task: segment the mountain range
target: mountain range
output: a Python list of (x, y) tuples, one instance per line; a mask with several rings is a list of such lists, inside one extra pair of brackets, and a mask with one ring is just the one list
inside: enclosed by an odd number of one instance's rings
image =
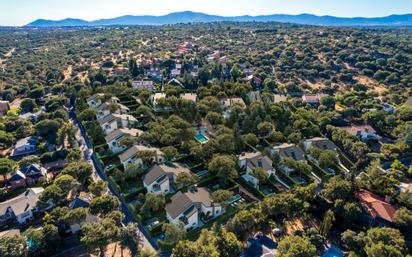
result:
[(396, 15), (392, 15), (384, 17), (370, 18), (359, 17), (349, 18), (330, 16), (318, 16), (310, 14), (289, 15), (283, 14), (252, 16), (235, 16), (231, 17), (212, 15), (201, 13), (187, 11), (172, 13), (161, 16), (151, 16), (147, 15), (141, 16), (134, 16), (130, 15), (107, 19), (103, 19), (91, 21), (69, 18), (61, 20), (53, 20), (39, 19), (28, 24), (26, 26), (49, 27), (80, 26), (101, 26), (124, 25), (159, 25), (183, 23), (200, 23), (230, 21), (235, 22), (277, 22), (327, 26), (412, 26), (412, 14)]

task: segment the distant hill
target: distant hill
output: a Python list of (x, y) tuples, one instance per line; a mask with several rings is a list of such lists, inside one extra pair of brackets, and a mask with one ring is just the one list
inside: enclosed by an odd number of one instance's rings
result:
[(313, 25), (336, 26), (412, 26), (412, 14), (398, 15), (393, 15), (385, 17), (373, 18), (364, 18), (360, 17), (350, 18), (345, 18), (330, 16), (318, 16), (310, 14), (290, 15), (281, 14), (254, 16), (245, 16), (227, 17), (187, 11), (183, 12), (172, 13), (162, 16), (134, 16), (130, 15), (114, 18), (91, 21), (87, 21), (79, 19), (66, 19), (57, 21), (40, 19), (30, 23), (26, 26), (52, 27), (73, 26), (99, 26), (122, 25), (159, 25), (183, 23), (198, 22), (206, 23), (211, 22), (229, 21), (248, 22), (254, 21), (261, 22), (278, 22), (302, 24)]

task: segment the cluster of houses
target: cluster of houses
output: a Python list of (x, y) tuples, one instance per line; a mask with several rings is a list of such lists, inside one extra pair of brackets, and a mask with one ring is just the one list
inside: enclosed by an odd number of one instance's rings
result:
[[(166, 207), (166, 211), (169, 222), (176, 224), (183, 222), (188, 229), (202, 226), (203, 223), (223, 213), (223, 208), (218, 204), (213, 202), (210, 192), (205, 188), (192, 189), (186, 193), (181, 193), (176, 186), (176, 180), (180, 174), (184, 173), (191, 174), (191, 171), (186, 167), (178, 163), (174, 163), (166, 162), (166, 158), (163, 152), (159, 148), (141, 144), (135, 144), (127, 149), (120, 143), (123, 137), (137, 138), (144, 132), (136, 128), (137, 121), (133, 116), (129, 115), (127, 107), (121, 105), (117, 98), (113, 97), (104, 101), (104, 95), (100, 94), (95, 94), (87, 99), (87, 102), (90, 107), (98, 110), (97, 114), (98, 122), (105, 134), (105, 139), (110, 149), (114, 153), (119, 153), (119, 158), (122, 165), (126, 170), (131, 164), (144, 168), (145, 164), (143, 159), (140, 153), (147, 152), (151, 153), (149, 163), (153, 164), (143, 178), (143, 184), (149, 193), (160, 194), (174, 194)], [(151, 102), (155, 110), (157, 105), (157, 100), (167, 96), (163, 93), (156, 93), (151, 96)], [(197, 95), (191, 93), (181, 94), (181, 98), (192, 101), (197, 101)], [(119, 108), (111, 108), (116, 105)]]

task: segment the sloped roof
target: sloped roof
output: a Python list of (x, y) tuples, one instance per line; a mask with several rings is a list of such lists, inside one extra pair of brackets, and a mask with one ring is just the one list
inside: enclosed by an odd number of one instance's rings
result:
[(99, 124), (102, 125), (103, 125), (114, 120), (127, 120), (133, 122), (137, 122), (137, 120), (134, 116), (126, 114), (111, 114), (106, 116), (101, 119), (98, 120)]
[(88, 199), (79, 197), (76, 197), (73, 201), (69, 203), (69, 208), (73, 209), (80, 208), (88, 208), (90, 203), (90, 201)]
[(387, 221), (392, 222), (393, 222), (394, 215), (397, 210), (397, 208), (389, 203), (385, 202), (383, 198), (368, 191), (364, 190), (359, 190), (356, 195), (358, 199), (359, 199), (361, 203), (368, 211), (370, 215), (374, 218), (379, 217)]
[(285, 143), (284, 144), (277, 146), (276, 145), (273, 149), (279, 154), (281, 158), (285, 158), (286, 157), (291, 158), (297, 161), (305, 160), (304, 153), (300, 148), (293, 144), (289, 144)]
[(145, 176), (143, 181), (146, 185), (150, 185), (151, 184), (164, 175), (175, 174), (173, 175), (177, 176), (181, 173), (188, 173), (191, 171), (177, 163), (173, 163), (171, 164), (167, 164), (157, 165), (153, 166)]
[(9, 207), (11, 208), (16, 216), (20, 215), (27, 211), (35, 208), (41, 194), (43, 193), (44, 189), (42, 188), (30, 188), (25, 192), (16, 197), (0, 203), (0, 215), (4, 215)]
[(353, 125), (355, 126), (340, 127), (340, 129), (342, 129), (349, 133), (349, 134), (356, 135), (358, 134), (356, 133), (362, 132), (376, 134), (376, 131), (369, 125)]
[(118, 129), (113, 131), (105, 137), (105, 141), (108, 143), (115, 139), (120, 138), (124, 136), (135, 137), (137, 137), (143, 133), (143, 131), (138, 129), (134, 129), (122, 128), (123, 129)]
[(315, 137), (315, 138), (305, 140), (305, 143), (307, 143), (311, 146), (309, 147), (314, 147), (323, 150), (327, 150), (336, 151), (337, 147), (336, 146), (333, 142), (326, 138), (319, 137)]
[(125, 152), (120, 155), (119, 156), (120, 160), (123, 162), (127, 160), (135, 155), (139, 152), (144, 151), (152, 151), (156, 152), (157, 155), (163, 155), (163, 152), (158, 148), (153, 147), (149, 147), (142, 145), (135, 145), (131, 147)]
[(171, 202), (167, 204), (165, 208), (167, 213), (174, 219), (175, 218), (185, 211), (190, 207), (193, 206), (193, 203), (189, 197), (185, 194), (179, 191), (174, 195), (171, 198)]

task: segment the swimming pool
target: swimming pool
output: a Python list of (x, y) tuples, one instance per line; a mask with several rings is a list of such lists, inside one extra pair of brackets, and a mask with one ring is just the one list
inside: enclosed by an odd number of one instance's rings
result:
[(344, 255), (342, 251), (338, 248), (334, 246), (333, 246), (327, 250), (322, 257), (343, 257)]
[(209, 138), (204, 135), (200, 133), (196, 135), (195, 138), (198, 142), (203, 143), (201, 144), (208, 142), (209, 140)]

